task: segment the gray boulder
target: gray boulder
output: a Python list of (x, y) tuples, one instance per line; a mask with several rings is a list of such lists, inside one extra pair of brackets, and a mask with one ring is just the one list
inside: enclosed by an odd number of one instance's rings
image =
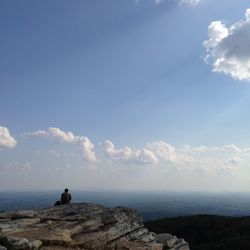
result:
[(175, 236), (172, 235), (168, 233), (164, 233), (162, 234), (158, 234), (155, 236), (156, 242), (161, 244), (163, 245), (163, 249), (178, 250), (190, 250), (188, 243), (183, 239), (179, 239)]

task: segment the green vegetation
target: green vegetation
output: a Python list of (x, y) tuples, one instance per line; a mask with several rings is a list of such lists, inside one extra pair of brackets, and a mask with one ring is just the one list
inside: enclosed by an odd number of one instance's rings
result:
[(191, 250), (221, 250), (225, 249), (230, 250), (241, 250), (250, 249), (250, 217), (229, 217), (210, 215), (197, 215), (193, 216), (180, 217), (172, 218), (168, 218), (151, 221), (145, 223), (146, 227), (150, 230), (157, 233), (162, 233), (167, 232), (175, 235), (180, 238), (184, 238), (190, 245)]

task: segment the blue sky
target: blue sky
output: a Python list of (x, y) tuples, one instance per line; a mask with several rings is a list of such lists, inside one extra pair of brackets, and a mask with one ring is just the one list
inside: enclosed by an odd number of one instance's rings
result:
[[(156, 1), (152, 0), (62, 1), (15, 1), (7, 0), (0, 3), (0, 137), (0, 186), (2, 190), (17, 189), (54, 189), (66, 186), (77, 189), (93, 189), (180, 190), (245, 191), (250, 189), (248, 162), (250, 143), (249, 117), (250, 93), (250, 54), (247, 47), (250, 42), (250, 14), (246, 11), (250, 6), (247, 0), (211, 0), (189, 1), (168, 0)], [(44, 186), (44, 177), (47, 181)]]

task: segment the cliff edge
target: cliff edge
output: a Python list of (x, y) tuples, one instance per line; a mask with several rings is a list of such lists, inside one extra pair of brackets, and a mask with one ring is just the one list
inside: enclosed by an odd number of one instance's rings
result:
[(141, 215), (137, 210), (122, 207), (112, 208), (108, 208), (100, 205), (87, 203), (74, 203), (76, 204), (63, 205), (49, 208), (21, 211), (2, 213), (0, 215), (0, 250), (9, 249), (29, 250), (33, 249), (50, 250), (99, 249), (111, 250), (115, 249), (122, 250), (159, 250), (163, 249), (180, 250), (189, 250), (188, 244), (183, 240), (169, 234), (163, 234), (157, 235), (149, 231), (144, 227)]

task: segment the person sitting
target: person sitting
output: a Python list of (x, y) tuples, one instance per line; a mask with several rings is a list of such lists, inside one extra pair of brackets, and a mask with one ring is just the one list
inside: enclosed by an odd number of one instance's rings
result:
[(67, 191), (69, 191), (67, 188), (63, 191), (65, 192), (61, 194), (61, 200), (60, 202), (61, 206), (62, 204), (66, 204), (70, 203), (71, 199), (71, 194)]

